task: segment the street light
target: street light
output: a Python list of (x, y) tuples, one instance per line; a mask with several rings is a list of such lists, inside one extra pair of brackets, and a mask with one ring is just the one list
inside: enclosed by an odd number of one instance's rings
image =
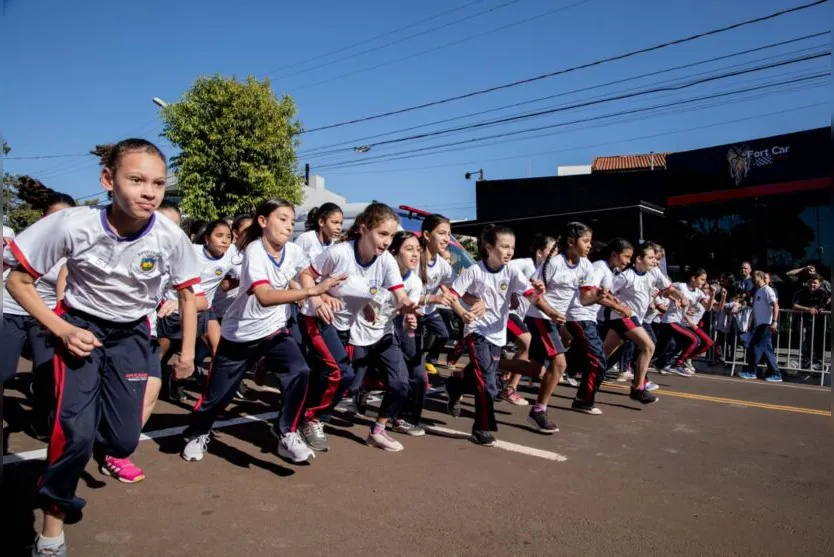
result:
[(469, 180), (470, 178), (471, 180), (472, 175), (477, 174), (479, 175), (478, 181), (483, 181), (484, 179), (483, 173), (483, 169), (479, 169), (478, 171), (468, 172), (465, 175), (465, 179)]
[(165, 108), (169, 106), (167, 102), (158, 97), (154, 97), (152, 100), (154, 104), (161, 108)]

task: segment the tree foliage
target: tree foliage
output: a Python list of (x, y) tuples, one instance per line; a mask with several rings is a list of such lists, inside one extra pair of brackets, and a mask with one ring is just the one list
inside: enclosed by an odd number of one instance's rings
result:
[(279, 197), (296, 204), (302, 202), (302, 183), (297, 173), (296, 149), (301, 125), (296, 119), (296, 105), (291, 97), (276, 98), (268, 80), (259, 81), (251, 76), (243, 81), (215, 76), (199, 78), (181, 101), (161, 109), (164, 126), (162, 135), (181, 151), (170, 160), (176, 174), (182, 209), (192, 217), (207, 220), (229, 215), (252, 212), (265, 199)]
[[(4, 172), (2, 182), (4, 223), (12, 227), (16, 232), (24, 229), (40, 218), (45, 208), (47, 198), (55, 192), (38, 180), (25, 175), (14, 175)], [(2, 149), (4, 155), (11, 151), (10, 146), (3, 140)]]

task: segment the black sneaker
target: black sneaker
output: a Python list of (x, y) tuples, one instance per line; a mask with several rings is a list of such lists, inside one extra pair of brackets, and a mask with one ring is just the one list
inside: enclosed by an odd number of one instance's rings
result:
[(528, 423), (534, 427), (538, 431), (542, 433), (551, 434), (559, 431), (559, 430), (555, 423), (550, 420), (549, 419), (546, 411), (538, 411), (531, 410), (527, 419)]
[(602, 411), (592, 403), (590, 403), (575, 399), (572, 404), (571, 408), (575, 411), (592, 415), (601, 415)]
[(485, 431), (478, 431), (476, 430), (472, 432), (470, 439), (473, 443), (486, 447), (491, 447), (496, 445), (496, 441), (494, 437), (491, 432)]
[(630, 395), (630, 399), (640, 402), (645, 405), (650, 404), (657, 402), (658, 398), (647, 390), (643, 389), (638, 390), (631, 386)]
[(451, 387), (448, 381), (445, 386), (446, 388), (448, 398), (447, 405), (447, 411), (451, 416), (456, 418), (460, 416), (461, 412), (461, 403), (460, 405), (461, 395), (456, 392), (454, 388), (449, 388)]

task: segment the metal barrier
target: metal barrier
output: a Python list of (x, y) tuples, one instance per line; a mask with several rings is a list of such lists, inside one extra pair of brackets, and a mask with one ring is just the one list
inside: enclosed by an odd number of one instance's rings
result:
[[(780, 310), (779, 327), (773, 338), (774, 350), (782, 373), (789, 376), (799, 374), (811, 375), (820, 374), (819, 384), (824, 386), (826, 377), (831, 374), (831, 313), (827, 311), (814, 314), (792, 310)], [(711, 355), (705, 356), (713, 362), (721, 362), (729, 368), (731, 377), (735, 374), (739, 366), (743, 369), (747, 364), (747, 351), (742, 338), (750, 326), (749, 316), (728, 313), (722, 311), (713, 315), (711, 323), (711, 336), (715, 342)]]

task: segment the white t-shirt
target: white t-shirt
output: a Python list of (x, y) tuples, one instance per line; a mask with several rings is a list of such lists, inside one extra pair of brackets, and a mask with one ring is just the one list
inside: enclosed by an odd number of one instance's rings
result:
[[(35, 281), (35, 287), (39, 296), (47, 307), (54, 309), (57, 305), (57, 284), (59, 275), (66, 262), (66, 258), (61, 258), (58, 263), (51, 268), (48, 272)], [(4, 314), (24, 316), (28, 314), (7, 291), (4, 284), (3, 301), (3, 310)]]
[[(357, 248), (354, 241), (347, 241), (335, 245), (320, 254), (309, 266), (315, 276), (327, 278), (347, 274), (349, 278), (338, 287), (329, 291), (329, 295), (342, 299), (344, 304), (343, 309), (335, 313), (333, 324), (338, 331), (348, 331), (364, 306), (374, 298), (380, 289), (386, 289), (392, 292), (404, 286), (397, 262), (388, 251), (374, 258), (366, 266), (359, 263)], [(303, 315), (316, 316), (311, 304), (305, 303), (302, 309)]]
[[(511, 260), (508, 266), (518, 270), (529, 280), (535, 276), (536, 272), (536, 266), (534, 260), (531, 258), (523, 258)], [(512, 313), (523, 319), (525, 317), (530, 306), (530, 302), (525, 297), (519, 297), (517, 309), (511, 309), (511, 313)]]
[[(674, 287), (688, 300), (690, 307), (685, 310), (681, 308), (676, 300), (672, 299), (667, 306), (667, 311), (662, 318), (662, 323), (673, 324), (687, 323), (684, 317), (684, 313), (689, 313), (688, 320), (696, 324), (700, 319), (694, 319), (693, 311), (697, 312), (697, 308), (702, 301), (706, 301), (709, 298), (699, 289), (691, 289), (686, 282), (674, 283)], [(703, 311), (699, 314), (703, 316)]]
[(145, 227), (130, 237), (117, 237), (107, 222), (105, 206), (86, 206), (65, 209), (41, 219), (17, 236), (11, 246), (13, 265), (20, 265), (35, 278), (39, 278), (59, 262), (62, 257), (66, 257), (68, 274), (64, 301), (69, 307), (110, 322), (127, 323), (146, 317), (155, 305), (167, 274), (177, 289), (190, 287), (200, 282), (198, 265), (192, 245), (179, 227), (161, 214), (153, 214)]
[[(209, 307), (212, 307), (214, 298), (219, 290), (220, 284), (224, 278), (231, 273), (234, 273), (234, 266), (232, 260), (235, 255), (230, 247), (223, 256), (216, 258), (212, 257), (204, 245), (195, 245), (193, 247), (199, 265), (202, 291), (206, 298)], [(176, 290), (172, 288), (168, 288), (165, 293), (166, 300), (177, 300), (177, 295)]]
[(333, 245), (333, 242), (325, 244), (320, 241), (317, 230), (310, 230), (299, 235), (294, 242), (297, 246), (298, 245), (311, 261), (324, 251)]
[[(368, 321), (361, 312), (351, 327), (350, 332), (350, 343), (356, 346), (369, 346), (375, 344), (387, 334), (394, 332), (394, 318), (397, 313), (397, 303), (393, 294), (385, 289), (379, 289), (370, 303), (376, 313), (376, 319), (372, 322)], [(422, 282), (417, 273), (409, 271), (402, 278), (406, 294), (412, 302), (417, 303), (422, 293)]]
[[(215, 291), (212, 303), (212, 309), (217, 316), (223, 317), (240, 291), (239, 286), (232, 288), (227, 291), (222, 290), (219, 286)], [(230, 266), (227, 275), (230, 278), (239, 280), (242, 267), (243, 256), (233, 243), (229, 248)]]
[(658, 308), (659, 305), (665, 306), (668, 310), (671, 301), (669, 298), (659, 295), (659, 292), (656, 288), (652, 290), (652, 301), (645, 317), (644, 323), (657, 323), (661, 322), (663, 315)]
[[(549, 262), (545, 262), (538, 270), (536, 276), (544, 281), (546, 289), (544, 296), (545, 301), (556, 311), (565, 315), (571, 302), (577, 294), (577, 290), (590, 282), (594, 271), (593, 265), (588, 259), (583, 257), (573, 267), (569, 264), (564, 254), (559, 254), (552, 257)], [(528, 310), (527, 315), (536, 318), (550, 320), (547, 316), (532, 304)]]
[(262, 240), (258, 239), (247, 246), (244, 257), (240, 282), (240, 292), (226, 312), (223, 320), (221, 333), (224, 338), (236, 342), (243, 342), (263, 339), (285, 327), (290, 316), (290, 304), (282, 304), (263, 307), (254, 294), (254, 287), (266, 283), (271, 289), (280, 290), (288, 289), (290, 281), (309, 265), (309, 260), (298, 246), (290, 242), (285, 244), (278, 259), (273, 257), (267, 252)]
[(753, 297), (754, 299), (752, 306), (753, 318), (752, 325), (757, 326), (765, 324), (770, 325), (773, 320), (772, 306), (779, 301), (775, 292), (770, 286), (764, 286), (754, 291)]
[[(15, 234), (13, 229), (3, 224), (3, 238), (11, 240), (15, 239)], [(6, 265), (5, 261), (7, 257), (5, 253), (8, 247), (4, 247), (4, 255), (3, 274), (3, 278), (4, 284), (7, 279), (10, 272), (11, 268)]]
[(520, 296), (531, 295), (534, 291), (529, 279), (519, 270), (506, 265), (494, 271), (487, 268), (484, 262), (480, 261), (461, 272), (452, 285), (452, 292), (459, 297), (467, 293), (478, 296), (485, 303), (485, 315), (480, 319), (465, 325), (464, 336), (476, 333), (482, 335), (492, 344), (501, 347), (506, 346), (506, 330), (511, 302), (511, 295), (514, 293)]
[[(175, 290), (171, 287), (170, 282), (167, 282), (163, 292), (157, 297), (161, 299), (159, 303), (147, 316), (148, 324), (150, 331), (150, 336), (153, 338), (157, 338), (158, 312), (167, 298), (165, 295), (168, 292), (174, 292), (173, 302), (178, 300)], [(204, 297), (205, 295), (202, 289), (201, 284), (197, 283), (191, 287), (196, 297)], [(178, 314), (178, 307), (174, 312)]]
[[(656, 267), (644, 273), (639, 273), (632, 267), (614, 277), (612, 292), (619, 300), (630, 308), (634, 319), (641, 320), (646, 316), (652, 297), (653, 289), (659, 290), (661, 294), (671, 287), (671, 281)], [(622, 315), (612, 309), (611, 314), (611, 320), (622, 319)]]
[[(593, 304), (586, 306), (582, 305), (580, 299), (580, 289), (576, 293), (568, 308), (566, 315), (567, 321), (588, 321), (593, 322), (597, 321), (599, 313), (603, 308), (598, 304)], [(605, 260), (598, 260), (592, 264), (593, 268), (591, 277), (588, 281), (582, 288), (604, 288), (610, 291), (613, 286), (613, 273)]]
[[(426, 270), (427, 281), (424, 286), (424, 294), (428, 296), (433, 296), (439, 293), (441, 285), (450, 287), (454, 279), (454, 272), (452, 266), (442, 257), (438, 255), (433, 262), (427, 263)], [(435, 312), (439, 306), (435, 304), (428, 304), (421, 308), (421, 312), (425, 315), (429, 315)]]

